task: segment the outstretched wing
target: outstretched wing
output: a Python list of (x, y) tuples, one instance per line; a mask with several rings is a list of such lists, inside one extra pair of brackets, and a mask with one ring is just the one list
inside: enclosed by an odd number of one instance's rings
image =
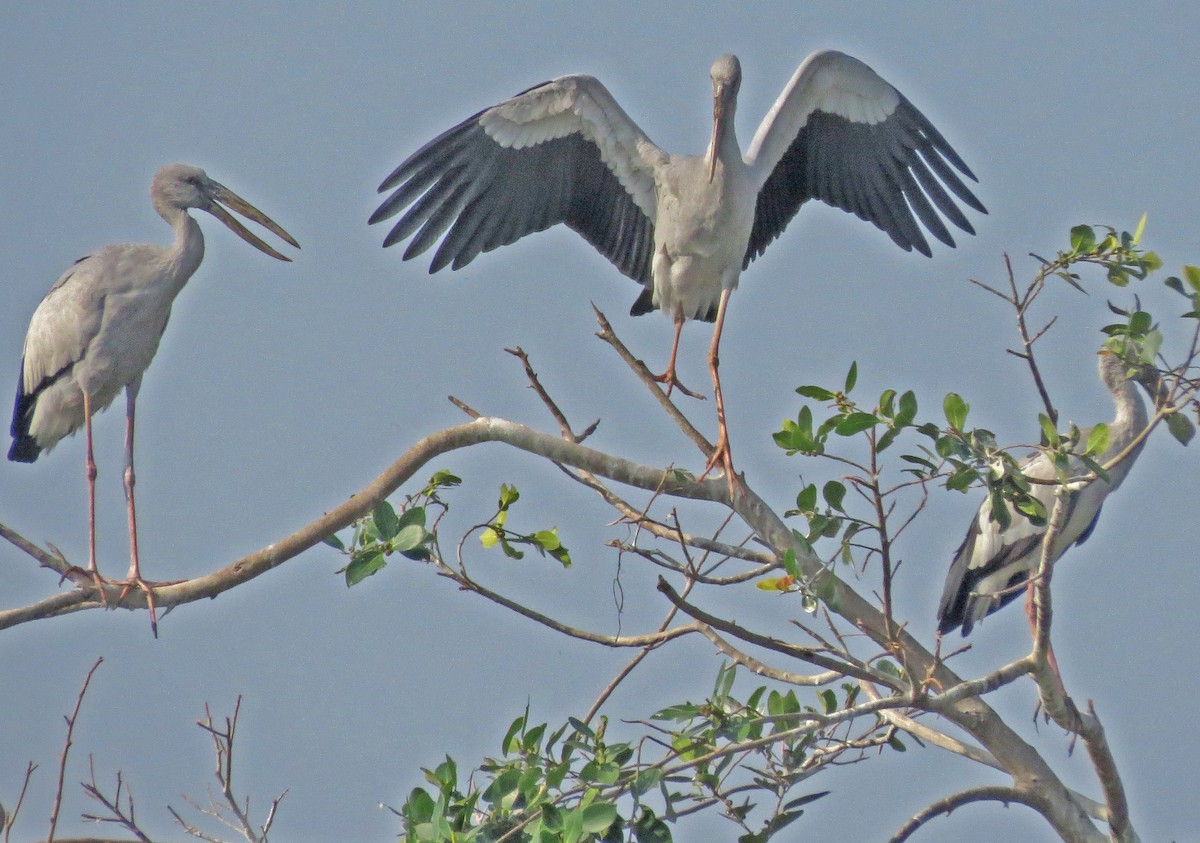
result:
[(369, 219), (372, 225), (404, 211), (385, 239), (385, 247), (412, 237), (403, 255), (406, 260), (421, 254), (442, 238), (429, 271), (466, 266), (475, 256), (561, 222), (578, 232), (625, 275), (644, 283), (649, 281), (655, 219), (655, 172), (668, 158), (623, 111), (601, 83), (588, 75), (571, 75), (544, 83), (475, 115), (433, 139), (401, 164), (380, 186), (380, 192), (393, 191)]
[(907, 98), (861, 61), (837, 51), (814, 52), (801, 64), (761, 124), (746, 157), (759, 186), (754, 223), (744, 263), (747, 267), (784, 229), (805, 201), (815, 198), (842, 209), (876, 225), (904, 250), (932, 254), (921, 226), (941, 242), (955, 246), (942, 216), (964, 231), (974, 235), (974, 230), (953, 197), (983, 214), (987, 211), (954, 170), (975, 181), (975, 176), (941, 134)]

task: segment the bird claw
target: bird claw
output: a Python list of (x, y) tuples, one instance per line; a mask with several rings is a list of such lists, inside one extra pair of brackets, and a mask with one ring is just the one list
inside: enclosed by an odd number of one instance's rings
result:
[(673, 368), (669, 368), (664, 373), (657, 375), (651, 374), (650, 376), (653, 380), (666, 386), (666, 394), (669, 398), (673, 389), (678, 388), (680, 392), (689, 397), (701, 400), (707, 400), (705, 395), (691, 390), (684, 386), (677, 377)]
[(740, 477), (734, 471), (732, 460), (732, 456), (726, 431), (722, 428), (718, 441), (709, 457), (704, 470), (699, 479), (702, 480), (719, 465), (727, 481), (731, 500), (736, 494), (739, 486), (742, 482)]
[(122, 587), (116, 606), (120, 604), (133, 588), (136, 587), (145, 593), (147, 604), (150, 614), (152, 634), (157, 638), (157, 617), (154, 588), (175, 584), (175, 582), (153, 582), (144, 580), (140, 575), (134, 574), (121, 583), (111, 583)]

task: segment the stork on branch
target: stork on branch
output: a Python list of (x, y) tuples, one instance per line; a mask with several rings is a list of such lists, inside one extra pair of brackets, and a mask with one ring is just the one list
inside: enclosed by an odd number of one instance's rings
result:
[[(1025, 590), (1021, 586), (1038, 571), (1048, 524), (1035, 524), (1009, 506), (1010, 520), (1006, 527), (992, 518), (990, 501), (983, 502), (950, 566), (937, 615), (939, 635), (960, 627), (965, 638), (977, 622), (1011, 602)], [(1107, 480), (1098, 477), (1078, 490), (1072, 490), (1063, 504), (1067, 507), (1066, 521), (1055, 539), (1048, 558), (1053, 563), (1073, 545), (1082, 544), (1093, 532), (1106, 498), (1121, 485), (1144, 445), (1144, 438), (1131, 448), (1148, 423), (1147, 410), (1134, 384), (1141, 383), (1153, 397), (1152, 374), (1127, 364), (1120, 356), (1104, 349), (1098, 355), (1099, 378), (1112, 395), (1116, 411), (1114, 420), (1108, 424), (1109, 446), (1095, 461), (1102, 465), (1130, 448), (1128, 455), (1109, 470)], [(1051, 458), (1043, 451), (1024, 460), (1019, 467), (1026, 477), (1042, 482), (1032, 484), (1030, 493), (1044, 505), (1046, 513), (1053, 511), (1059, 478)], [(1090, 469), (1079, 458), (1071, 458), (1066, 469), (1068, 476), (1090, 475)], [(1081, 441), (1087, 442), (1089, 429), (1081, 432)]]
[(905, 96), (857, 59), (833, 50), (811, 54), (798, 68), (762, 122), (744, 157), (733, 127), (742, 68), (734, 55), (718, 57), (711, 69), (714, 102), (712, 139), (703, 156), (672, 155), (659, 148), (624, 112), (606, 88), (592, 76), (569, 75), (544, 83), (472, 116), (421, 147), (384, 179), (379, 192), (393, 191), (369, 219), (372, 225), (404, 212), (383, 241), (386, 247), (411, 238), (403, 256), (407, 261), (441, 241), (429, 269), (461, 268), (482, 253), (563, 222), (579, 233), (622, 272), (645, 287), (630, 311), (634, 316), (658, 308), (674, 319), (675, 331), (668, 367), (656, 380), (694, 396), (675, 377), (676, 356), (683, 323), (693, 318), (715, 323), (708, 357), (720, 432), (704, 473), (720, 464), (733, 490), (734, 475), (718, 369), (718, 351), (727, 303), (741, 272), (780, 234), (805, 202), (814, 197), (875, 224), (903, 250), (931, 254), (923, 229), (948, 246), (955, 245), (942, 217), (969, 234), (975, 231), (954, 198), (981, 213), (987, 211), (958, 175), (976, 178), (943, 136)]
[(95, 541), (95, 478), (91, 415), (107, 407), (123, 388), (126, 394), (126, 423), (124, 484), (127, 501), (131, 564), (119, 598), (135, 586), (145, 591), (155, 634), (157, 621), (151, 584), (142, 578), (139, 565), (135, 506), (133, 449), (135, 406), (142, 376), (155, 354), (170, 315), (172, 303), (199, 266), (204, 254), (204, 239), (199, 225), (187, 212), (194, 208), (212, 214), (247, 242), (273, 258), (291, 261), (250, 231), (228, 211), (234, 211), (259, 224), (299, 249), (297, 240), (259, 210), (194, 166), (177, 164), (161, 168), (154, 176), (150, 192), (153, 209), (174, 229), (172, 245), (112, 244), (78, 260), (50, 289), (33, 314), (26, 336), (12, 421), (9, 460), (30, 463), (82, 426), (86, 433), (89, 527), (88, 571), (105, 601), (104, 582), (97, 569)]

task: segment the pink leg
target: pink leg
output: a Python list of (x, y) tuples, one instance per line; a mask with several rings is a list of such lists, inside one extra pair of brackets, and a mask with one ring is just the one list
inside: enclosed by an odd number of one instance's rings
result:
[(89, 561), (87, 571), (92, 577), (103, 604), (107, 608), (107, 599), (103, 586), (103, 582), (98, 572), (96, 556), (95, 497), (95, 483), (98, 472), (94, 459), (92, 431), (92, 413), (90, 397), (85, 390), (83, 395), (85, 422), (86, 454), (86, 475), (88, 483), (88, 507)]
[(707, 462), (702, 478), (720, 464), (728, 482), (731, 497), (736, 493), (737, 478), (734, 472), (727, 428), (723, 397), (719, 375), (719, 345), (728, 301), (731, 293), (731, 289), (725, 288), (722, 292), (718, 307), (718, 311), (708, 361), (713, 382), (718, 421), (718, 440)]
[(126, 388), (127, 406), (127, 417), (125, 445), (126, 466), (124, 476), (124, 485), (128, 511), (128, 522), (130, 538), (131, 562), (121, 597), (122, 599), (134, 585), (145, 592), (151, 619), (152, 632), (157, 637), (157, 618), (153, 590), (140, 574), (138, 550), (135, 501), (134, 494), (135, 479), (133, 445), (134, 441), (136, 399), (140, 384), (140, 379)]
[(670, 396), (673, 388), (678, 387), (682, 393), (690, 397), (703, 400), (704, 396), (688, 389), (679, 381), (675, 373), (677, 354), (684, 322), (682, 311), (677, 308), (674, 316), (675, 332), (668, 366), (665, 372), (660, 375), (652, 375), (654, 380), (666, 385), (666, 395)]

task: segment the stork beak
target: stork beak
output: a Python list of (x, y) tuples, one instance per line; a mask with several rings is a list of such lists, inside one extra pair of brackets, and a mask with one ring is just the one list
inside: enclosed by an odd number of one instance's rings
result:
[(725, 118), (725, 101), (722, 90), (717, 90), (714, 94), (713, 125), (713, 134), (708, 153), (708, 181), (711, 185), (714, 180), (718, 154), (718, 142), (723, 129)]
[(222, 205), (263, 226), (296, 248), (300, 248), (300, 244), (280, 226), (248, 202), (229, 189), (214, 181), (210, 181), (208, 191), (213, 201), (208, 211), (246, 242), (268, 255), (277, 259), (291, 262), (290, 258), (280, 253), (249, 230), (237, 219), (228, 212)]

